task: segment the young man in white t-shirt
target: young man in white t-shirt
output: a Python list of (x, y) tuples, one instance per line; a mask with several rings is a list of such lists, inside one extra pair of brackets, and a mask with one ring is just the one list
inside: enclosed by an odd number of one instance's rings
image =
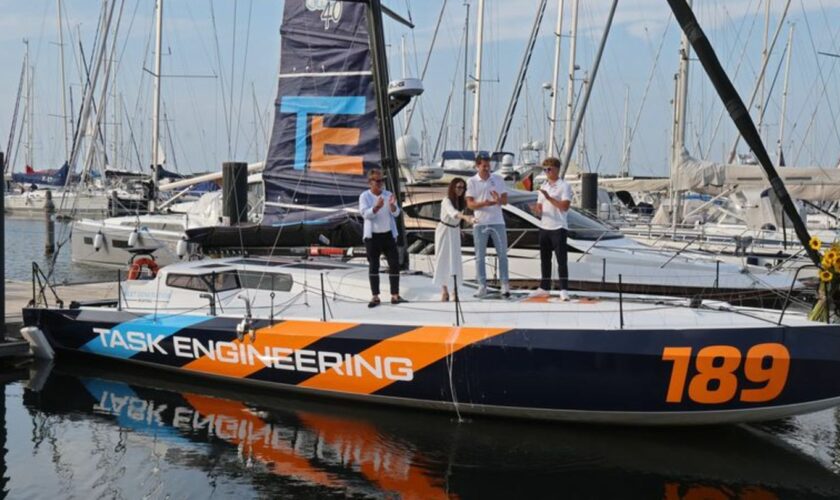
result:
[(558, 263), (559, 286), (561, 300), (569, 301), (568, 291), (567, 239), (568, 231), (567, 213), (573, 198), (573, 193), (570, 185), (559, 178), (561, 163), (557, 158), (549, 157), (542, 162), (546, 172), (547, 180), (539, 190), (535, 212), (541, 217), (541, 227), (539, 233), (539, 238), (541, 265), (541, 279), (540, 288), (532, 295), (539, 296), (548, 296), (551, 288), (552, 254), (556, 256)]
[(487, 294), (486, 281), (486, 269), (485, 258), (488, 238), (492, 238), (498, 259), (502, 296), (510, 297), (507, 251), (507, 241), (506, 228), (503, 216), (502, 206), (507, 204), (507, 190), (503, 180), (500, 176), (492, 174), (490, 170), (489, 156), (482, 151), (476, 154), (476, 166), (477, 174), (469, 179), (467, 183), (466, 196), (467, 206), (474, 211), (474, 227), (473, 231), (476, 262), (476, 272), (479, 288), (476, 297), (483, 297)]

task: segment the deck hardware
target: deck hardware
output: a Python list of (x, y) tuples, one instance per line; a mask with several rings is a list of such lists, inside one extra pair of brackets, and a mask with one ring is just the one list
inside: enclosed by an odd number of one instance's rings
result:
[(215, 295), (213, 294), (207, 293), (203, 293), (198, 296), (202, 298), (208, 299), (209, 303), (210, 311), (210, 315), (212, 316), (216, 316), (216, 310)]
[(622, 277), (622, 274), (618, 274), (618, 286), (619, 302), (620, 324), (620, 329), (624, 329), (623, 303)]

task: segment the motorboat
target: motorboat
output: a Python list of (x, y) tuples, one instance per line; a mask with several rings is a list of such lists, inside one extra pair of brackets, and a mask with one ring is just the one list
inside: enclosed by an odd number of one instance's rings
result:
[[(603, 290), (713, 298), (740, 304), (782, 307), (789, 299), (790, 292), (802, 292), (804, 287), (791, 272), (777, 271), (772, 272), (760, 266), (738, 265), (721, 261), (712, 256), (698, 252), (661, 249), (639, 243), (574, 206), (568, 213), (570, 229), (568, 238), (570, 287), (574, 290)], [(509, 203), (502, 207), (508, 233), (509, 274), (513, 286), (537, 288), (541, 274), (538, 237), (540, 222), (534, 211), (536, 192), (512, 191), (509, 195)], [(434, 229), (440, 219), (440, 201), (445, 194), (441, 190), (409, 190), (405, 207), (407, 228), (412, 236), (412, 267), (430, 273), (434, 272)], [(475, 258), (471, 232), (468, 228), (463, 231), (464, 279), (475, 280)], [(498, 265), (495, 249), (488, 248), (488, 277), (497, 276)]]

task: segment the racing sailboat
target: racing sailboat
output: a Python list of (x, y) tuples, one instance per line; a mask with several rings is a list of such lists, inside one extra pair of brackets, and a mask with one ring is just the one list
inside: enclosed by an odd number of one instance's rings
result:
[[(722, 302), (630, 296), (625, 294), (586, 293), (570, 303), (551, 297), (514, 296), (509, 300), (476, 300), (465, 286), (452, 302), (438, 302), (438, 290), (427, 275), (404, 274), (400, 293), (411, 302), (368, 309), (368, 267), (334, 260), (269, 257), (233, 257), (175, 264), (162, 269), (153, 279), (122, 282), (118, 299), (108, 304), (25, 308), (23, 333), (41, 356), (79, 355), (117, 359), (177, 374), (343, 399), (474, 414), (603, 423), (652, 425), (705, 424), (771, 419), (828, 408), (840, 404), (840, 379), (823, 375), (840, 369), (840, 326), (809, 321), (803, 314), (734, 307)], [(384, 50), (379, 1), (318, 3), (290, 0), (285, 3), (279, 89), (273, 134), (266, 165), (266, 223), (292, 227), (329, 225), (346, 216), (337, 206), (352, 202), (347, 191), (361, 192), (365, 172), (382, 164), (394, 172), (393, 124), (382, 104), (388, 75), (377, 50)]]

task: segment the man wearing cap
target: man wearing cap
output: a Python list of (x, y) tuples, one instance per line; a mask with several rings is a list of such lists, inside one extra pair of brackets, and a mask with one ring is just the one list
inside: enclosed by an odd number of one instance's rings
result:
[(485, 258), (488, 238), (492, 238), (498, 259), (502, 296), (510, 297), (508, 269), (506, 228), (503, 216), (502, 206), (507, 204), (507, 190), (502, 177), (491, 173), (490, 168), (489, 155), (485, 152), (478, 152), (476, 156), (476, 166), (477, 174), (469, 179), (467, 183), (466, 196), (467, 206), (474, 211), (474, 226), (473, 231), (476, 262), (476, 272), (479, 288), (476, 297), (483, 297), (487, 294)]
[(559, 177), (561, 162), (558, 158), (549, 157), (544, 160), (542, 165), (546, 172), (547, 180), (540, 188), (535, 209), (536, 214), (541, 217), (541, 227), (539, 231), (539, 238), (541, 265), (541, 281), (539, 289), (534, 292), (532, 296), (548, 296), (551, 288), (552, 254), (556, 256), (558, 263), (558, 269), (560, 296), (562, 301), (569, 301), (568, 291), (567, 239), (568, 229), (567, 214), (573, 198), (573, 192), (571, 186)]

